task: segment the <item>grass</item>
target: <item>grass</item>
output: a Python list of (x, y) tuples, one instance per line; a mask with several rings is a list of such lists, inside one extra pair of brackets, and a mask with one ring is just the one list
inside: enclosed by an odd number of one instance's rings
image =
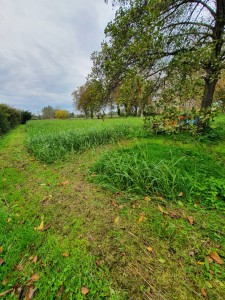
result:
[(141, 130), (142, 120), (133, 118), (134, 119), (122, 119), (112, 120), (108, 119), (103, 122), (102, 120), (69, 120), (61, 121), (55, 120), (49, 121), (32, 121), (27, 124), (27, 132), (28, 136), (27, 141), (27, 145), (30, 151), (39, 159), (48, 163), (51, 163), (64, 157), (68, 154), (75, 152), (80, 152), (92, 147), (111, 142), (115, 142), (124, 138), (133, 136)]
[[(216, 299), (223, 300), (225, 296), (225, 273), (224, 264), (220, 264), (210, 257), (216, 253), (225, 262), (224, 213), (222, 208), (223, 198), (219, 200), (218, 190), (224, 177), (224, 140), (202, 141), (185, 136), (162, 136), (145, 138), (140, 129), (141, 121), (137, 119), (128, 119), (130, 128), (137, 128), (127, 135), (135, 138), (122, 140), (116, 143), (105, 143), (83, 151), (66, 152), (67, 159), (54, 160), (54, 164), (48, 164), (37, 159), (26, 152), (24, 126), (11, 132), (0, 141), (0, 189), (1, 193), (0, 220), (0, 246), (3, 250), (0, 256), (5, 262), (1, 265), (0, 293), (13, 288), (3, 299), (16, 299), (24, 297), (29, 288), (34, 287), (34, 299), (111, 299), (124, 300), (129, 299), (176, 300)], [(41, 134), (41, 126), (44, 134), (66, 129), (70, 122), (38, 122), (29, 123), (27, 129)], [(113, 121), (107, 120), (103, 122), (82, 120), (75, 124), (80, 131), (87, 125), (87, 132), (93, 123), (101, 127)], [(195, 188), (195, 192), (186, 177), (199, 183)], [(81, 288), (86, 286), (89, 290), (88, 295), (82, 295)], [(44, 230), (33, 230), (43, 222)], [(221, 126), (225, 123), (224, 116), (219, 119)], [(97, 184), (87, 181), (90, 176), (93, 181), (99, 180)], [(149, 184), (153, 178), (154, 188), (150, 189)], [(38, 279), (32, 280), (34, 274), (38, 274)]]
[[(61, 222), (56, 202), (54, 209), (46, 202), (55, 201), (54, 194), (64, 188), (59, 184), (62, 179), (51, 169), (47, 169), (28, 156), (20, 140), (21, 132), (18, 128), (3, 138), (0, 145), (1, 157), (0, 169), (1, 173), (0, 189), (1, 193), (0, 218), (0, 256), (2, 260), (0, 280), (0, 292), (9, 291), (7, 295), (1, 297), (5, 299), (23, 299), (30, 289), (34, 291), (36, 299), (118, 299), (110, 286), (109, 272), (106, 266), (98, 266), (96, 262), (97, 258), (88, 252), (87, 243), (82, 236), (82, 231), (81, 221), (78, 217), (74, 217), (68, 221), (64, 220), (58, 232), (57, 230), (58, 222)], [(81, 293), (82, 287), (88, 287), (89, 292), (86, 296)], [(43, 220), (43, 229), (39, 227)]]

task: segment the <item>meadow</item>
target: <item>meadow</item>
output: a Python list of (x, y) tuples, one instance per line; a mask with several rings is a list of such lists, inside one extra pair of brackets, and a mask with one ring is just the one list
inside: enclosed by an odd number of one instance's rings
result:
[(12, 131), (0, 140), (0, 162), (2, 202), (0, 208), (0, 221), (2, 230), (0, 234), (0, 247), (1, 277), (0, 294), (3, 299), (16, 299), (26, 297), (26, 299), (52, 299), (109, 299), (113, 300), (140, 299), (166, 300), (173, 299), (225, 299), (225, 271), (224, 267), (225, 253), (224, 216), (225, 204), (225, 132), (224, 128), (225, 118), (222, 114), (216, 119), (215, 129), (203, 136), (193, 136), (186, 134), (152, 136), (143, 130), (143, 119), (138, 118), (94, 120), (33, 121)]

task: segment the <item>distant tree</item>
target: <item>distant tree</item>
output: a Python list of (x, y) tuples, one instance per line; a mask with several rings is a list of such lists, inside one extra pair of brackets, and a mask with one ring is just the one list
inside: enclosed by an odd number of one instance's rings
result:
[(28, 111), (22, 111), (24, 110), (20, 111), (21, 113), (21, 124), (26, 124), (27, 121), (31, 120), (32, 116), (32, 113)]
[(60, 119), (68, 119), (70, 117), (70, 113), (68, 111), (59, 109), (60, 110), (56, 110), (55, 112), (55, 116), (54, 114), (55, 118)]
[(84, 84), (86, 85), (81, 86), (76, 90), (72, 93), (73, 98), (75, 107), (76, 109), (82, 112), (87, 116), (89, 116), (93, 119), (94, 113), (98, 113), (105, 104), (104, 99), (105, 101), (105, 96), (104, 89), (102, 84), (100, 80), (91, 79), (93, 80), (89, 80)]
[(49, 106), (44, 107), (42, 110), (42, 118), (45, 119), (53, 119), (54, 117), (55, 109), (54, 111), (53, 107), (48, 105)]

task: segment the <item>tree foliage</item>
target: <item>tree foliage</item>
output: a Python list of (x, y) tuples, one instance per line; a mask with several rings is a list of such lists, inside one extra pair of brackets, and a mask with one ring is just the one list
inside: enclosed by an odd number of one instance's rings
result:
[(0, 135), (5, 133), (10, 130), (16, 127), (21, 121), (21, 113), (20, 111), (5, 104), (0, 104)]
[(54, 113), (55, 118), (60, 119), (68, 119), (70, 117), (70, 113), (68, 111), (59, 109), (57, 110), (55, 110), (55, 115)]
[(225, 0), (150, 0), (121, 0), (112, 2), (119, 5), (117, 10), (115, 19), (109, 23), (105, 30), (106, 39), (102, 45), (102, 50), (97, 56), (96, 52), (93, 58), (94, 65), (93, 70), (96, 74), (104, 74), (107, 82), (110, 82), (112, 89), (118, 85), (130, 70), (137, 70), (144, 78), (148, 78), (152, 77), (156, 80), (156, 74), (161, 78), (171, 76), (181, 69), (184, 76), (186, 73), (189, 77), (199, 71), (202, 86), (201, 107), (205, 109), (211, 106), (216, 85), (221, 71), (224, 67), (225, 51), (225, 38), (224, 34), (225, 20)]
[(91, 116), (92, 119), (94, 115), (94, 114), (99, 112), (105, 104), (105, 93), (103, 85), (101, 81), (96, 79), (93, 79), (89, 80), (83, 85), (77, 88), (77, 90), (73, 91), (72, 96), (73, 96), (74, 104), (76, 109), (83, 112), (86, 116)]
[(53, 119), (54, 117), (55, 111), (52, 106), (49, 105), (47, 106), (42, 109), (42, 118), (45, 119)]

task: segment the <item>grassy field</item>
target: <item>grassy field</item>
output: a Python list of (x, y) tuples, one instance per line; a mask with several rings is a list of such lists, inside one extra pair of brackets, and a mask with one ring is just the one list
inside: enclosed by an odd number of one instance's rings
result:
[(203, 137), (191, 137), (186, 135), (168, 136), (147, 136), (142, 129), (143, 121), (137, 118), (113, 120), (34, 121), (13, 131), (0, 140), (0, 189), (1, 195), (0, 218), (0, 295), (4, 299), (145, 299), (158, 300), (225, 299), (225, 237), (224, 233), (225, 223), (224, 212), (225, 204), (225, 143), (224, 134), (225, 116), (220, 116), (215, 122), (221, 127)]

